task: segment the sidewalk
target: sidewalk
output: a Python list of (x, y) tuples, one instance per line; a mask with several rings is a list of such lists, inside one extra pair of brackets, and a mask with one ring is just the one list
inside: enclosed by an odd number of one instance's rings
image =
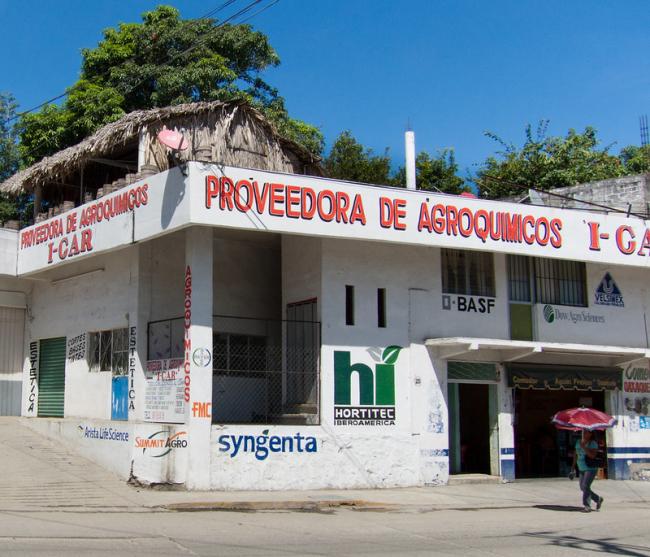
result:
[[(340, 508), (352, 508), (369, 511), (404, 511), (469, 510), (542, 506), (580, 509), (580, 494), (577, 479), (572, 482), (567, 479), (523, 480), (507, 484), (487, 483), (415, 488), (348, 490), (214, 492), (169, 491), (130, 486), (111, 473), (50, 439), (43, 437), (19, 423), (19, 418), (0, 418), (0, 457), (3, 463), (0, 478), (0, 511), (48, 510), (75, 511), (86, 509), (109, 512), (158, 512), (212, 510), (275, 510), (324, 511)], [(616, 481), (597, 481), (592, 488), (605, 497), (604, 511), (608, 506), (623, 505), (650, 509), (650, 482)]]

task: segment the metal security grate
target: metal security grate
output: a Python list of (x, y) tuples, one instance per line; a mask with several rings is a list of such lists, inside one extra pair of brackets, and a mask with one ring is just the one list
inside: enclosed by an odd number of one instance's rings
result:
[(38, 417), (63, 417), (64, 413), (65, 375), (66, 345), (66, 337), (46, 339), (40, 341), (40, 356), (38, 385), (39, 389), (38, 398)]
[(582, 262), (534, 258), (536, 297), (538, 303), (564, 305), (583, 307), (587, 307), (586, 290), (586, 264)]

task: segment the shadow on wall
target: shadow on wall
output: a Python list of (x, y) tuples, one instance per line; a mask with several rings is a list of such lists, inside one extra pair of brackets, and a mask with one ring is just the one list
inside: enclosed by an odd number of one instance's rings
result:
[(164, 187), (162, 207), (160, 220), (162, 229), (166, 230), (171, 222), (176, 210), (183, 201), (186, 194), (187, 186), (187, 181), (179, 167), (168, 170)]

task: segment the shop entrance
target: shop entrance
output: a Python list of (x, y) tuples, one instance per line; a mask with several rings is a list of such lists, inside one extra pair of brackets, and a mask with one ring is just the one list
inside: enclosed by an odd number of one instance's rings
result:
[(468, 383), (449, 383), (450, 436), (450, 473), (455, 474), (466, 474), (470, 473), (489, 474), (498, 474), (497, 466), (498, 438), (496, 403), (496, 385)]
[[(551, 417), (557, 412), (564, 409), (582, 406), (590, 407), (604, 411), (604, 391), (549, 390), (526, 390), (514, 389), (515, 403), (515, 478), (555, 477), (568, 475), (572, 461), (574, 444), (580, 433), (556, 429), (550, 422)], [(599, 445), (604, 443), (604, 435), (598, 434)]]

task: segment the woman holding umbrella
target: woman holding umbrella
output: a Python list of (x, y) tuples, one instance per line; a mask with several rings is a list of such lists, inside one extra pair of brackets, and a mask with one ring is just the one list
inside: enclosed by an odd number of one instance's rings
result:
[(552, 421), (558, 428), (576, 431), (582, 431), (582, 438), (576, 441), (573, 464), (573, 469), (577, 466), (580, 473), (580, 486), (583, 496), (583, 512), (591, 512), (590, 500), (596, 502), (596, 511), (602, 507), (604, 499), (593, 492), (591, 486), (598, 470), (597, 456), (598, 444), (593, 438), (593, 430), (601, 430), (613, 427), (616, 421), (613, 417), (594, 409), (581, 407), (582, 408), (573, 408), (559, 412), (553, 416)]
[(598, 446), (597, 442), (593, 439), (593, 431), (589, 430), (583, 430), (581, 439), (576, 441), (573, 462), (573, 469), (576, 470), (576, 464), (579, 471), (580, 488), (582, 493), (583, 512), (591, 512), (590, 499), (596, 503), (596, 511), (601, 509), (604, 499), (590, 489), (599, 468), (588, 465), (586, 456), (590, 459), (596, 459), (597, 455)]

